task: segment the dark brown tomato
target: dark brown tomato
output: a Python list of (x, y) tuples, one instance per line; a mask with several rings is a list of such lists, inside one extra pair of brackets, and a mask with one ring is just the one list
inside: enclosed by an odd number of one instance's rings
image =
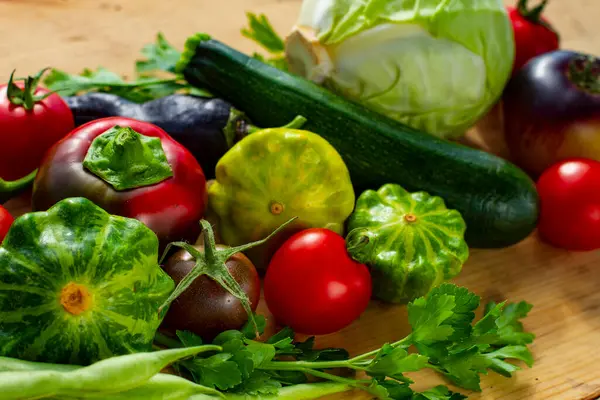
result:
[[(238, 299), (233, 296), (212, 279), (206, 276), (200, 276), (193, 282), (191, 286), (172, 303), (162, 324), (162, 328), (168, 331), (183, 330), (190, 331), (200, 336), (204, 340), (211, 340), (225, 330), (239, 329), (248, 321), (248, 316)], [(260, 298), (260, 280), (256, 269), (250, 260), (243, 254), (237, 253), (225, 263), (229, 271), (249, 298), (252, 310), (256, 311)], [(180, 250), (168, 259), (163, 268), (177, 284), (188, 274), (195, 264), (194, 258), (185, 250)], [(198, 250), (203, 251), (204, 245), (194, 245)], [(217, 249), (223, 249), (227, 246), (217, 245)]]

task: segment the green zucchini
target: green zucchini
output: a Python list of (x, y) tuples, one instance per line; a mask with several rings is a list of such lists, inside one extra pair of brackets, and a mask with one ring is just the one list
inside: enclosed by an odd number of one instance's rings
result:
[(410, 191), (424, 191), (444, 199), (448, 207), (459, 210), (467, 224), (466, 239), (470, 247), (489, 248), (505, 247), (517, 243), (529, 235), (536, 227), (539, 208), (538, 197), (534, 182), (521, 170), (507, 161), (488, 153), (443, 140), (415, 130), (345, 99), (300, 77), (279, 70), (237, 51), (205, 34), (197, 34), (188, 39), (178, 69), (190, 84), (206, 88), (215, 94), (226, 99), (245, 112), (251, 120), (259, 126), (282, 126), (299, 114), (308, 119), (303, 128), (321, 135), (339, 152), (347, 165), (356, 190), (377, 189), (384, 184), (395, 183)]

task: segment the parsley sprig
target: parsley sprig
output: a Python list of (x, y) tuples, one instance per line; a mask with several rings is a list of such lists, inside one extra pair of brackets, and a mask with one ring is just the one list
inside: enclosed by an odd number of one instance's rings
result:
[(185, 93), (200, 96), (209, 97), (213, 96), (209, 92), (189, 85), (181, 75), (175, 73), (175, 66), (182, 53), (174, 47), (167, 41), (162, 33), (158, 33), (154, 43), (145, 45), (141, 50), (142, 58), (135, 62), (136, 77), (131, 80), (125, 80), (122, 76), (103, 67), (99, 67), (95, 70), (85, 68), (80, 74), (71, 74), (58, 69), (52, 69), (43, 82), (49, 90), (58, 92), (63, 96), (70, 96), (92, 91), (115, 94), (123, 98), (137, 103), (141, 103), (176, 93)]
[[(247, 327), (239, 331), (225, 331), (211, 342), (222, 347), (222, 352), (181, 362), (177, 366), (180, 372), (188, 375), (199, 384), (218, 389), (230, 395), (279, 396), (301, 388), (305, 391), (314, 388), (315, 398), (324, 395), (319, 393), (322, 383), (312, 386), (314, 382), (327, 381), (338, 390), (361, 389), (380, 399), (407, 400), (455, 400), (467, 398), (462, 394), (453, 392), (446, 386), (438, 386), (423, 392), (414, 392), (410, 385), (414, 382), (405, 374), (425, 369), (431, 369), (441, 374), (457, 387), (480, 392), (480, 375), (493, 371), (510, 378), (521, 367), (509, 361), (519, 360), (531, 367), (534, 358), (527, 346), (535, 339), (533, 334), (525, 332), (521, 321), (531, 309), (531, 305), (524, 302), (512, 304), (487, 304), (482, 318), (475, 322), (475, 310), (480, 306), (480, 298), (466, 289), (450, 284), (443, 284), (430, 292), (428, 296), (417, 299), (408, 305), (408, 319), (412, 329), (411, 333), (399, 341), (384, 344), (381, 348), (353, 357), (344, 350), (332, 348), (319, 350), (314, 349), (314, 336), (302, 342), (295, 341), (293, 330), (285, 328), (263, 342), (255, 340), (254, 329)], [(200, 338), (188, 332), (178, 332), (177, 346), (191, 346), (203, 343)], [(159, 335), (156, 340), (167, 346), (174, 346), (174, 341)], [(256, 316), (260, 332), (264, 332), (265, 321), (263, 316)]]

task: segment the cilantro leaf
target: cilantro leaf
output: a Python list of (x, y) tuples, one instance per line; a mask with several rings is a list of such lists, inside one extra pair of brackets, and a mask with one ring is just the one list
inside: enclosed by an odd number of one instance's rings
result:
[(86, 69), (80, 74), (71, 74), (55, 69), (53, 69), (43, 82), (49, 90), (58, 92), (63, 96), (72, 96), (85, 92), (94, 91), (114, 94), (133, 102), (140, 103), (148, 101), (189, 88), (187, 84), (176, 80), (175, 78), (167, 79), (142, 78), (135, 81), (125, 81), (118, 74), (101, 67), (94, 71)]
[(254, 370), (254, 361), (251, 352), (246, 349), (245, 345), (242, 341), (238, 339), (234, 339), (222, 345), (224, 352), (232, 354), (231, 362), (232, 361), (236, 363), (243, 379), (248, 379)]
[(253, 58), (279, 69), (286, 71), (288, 70), (288, 64), (285, 55), (285, 44), (282, 38), (274, 29), (267, 18), (264, 14), (258, 15), (251, 13), (247, 13), (248, 27), (241, 30), (243, 36), (255, 42), (266, 50), (271, 56), (268, 58), (258, 53), (253, 54)]
[(472, 329), (472, 323), (475, 317), (474, 311), (479, 307), (480, 301), (480, 297), (471, 292), (467, 288), (445, 283), (431, 291), (431, 296), (437, 296), (443, 294), (451, 295), (454, 299), (455, 305), (453, 309), (453, 315), (448, 318), (445, 322), (453, 327), (453, 333), (447, 340), (458, 341), (470, 336)]
[(430, 296), (418, 298), (408, 305), (408, 316), (409, 322), (413, 329), (412, 333), (412, 337), (415, 343), (426, 345), (446, 340), (455, 332), (450, 324), (445, 323), (449, 318), (453, 316), (453, 311), (456, 305), (454, 296), (446, 294), (438, 294), (431, 292)]
[(266, 372), (262, 371), (254, 371), (248, 378), (243, 381), (241, 385), (237, 386), (234, 390), (234, 392), (248, 394), (253, 396), (268, 395), (277, 396), (279, 388), (283, 387), (280, 382), (272, 378), (272, 376)]
[[(248, 321), (241, 330), (241, 332), (246, 338), (251, 339), (255, 339), (256, 337), (255, 326)], [(266, 318), (262, 315), (258, 314), (254, 314), (254, 318), (259, 335), (263, 335), (266, 327)]]
[(212, 344), (223, 346), (227, 343), (231, 341), (236, 340), (242, 343), (245, 338), (242, 332), (234, 330), (230, 330), (222, 332), (213, 339)]
[(408, 384), (399, 382), (394, 380), (387, 379), (385, 380), (379, 381), (379, 385), (386, 389), (388, 394), (388, 397), (394, 400), (412, 400), (414, 392), (413, 391)]
[(295, 349), (293, 342), (295, 334), (293, 330), (288, 327), (286, 327), (274, 335), (269, 338), (266, 342), (273, 345), (277, 349), (277, 353), (281, 353), (290, 352)]
[(534, 361), (531, 352), (526, 346), (518, 345), (513, 345), (511, 346), (506, 346), (492, 352), (484, 353), (484, 356), (490, 360), (491, 364), (490, 368), (496, 372), (506, 377), (512, 377), (512, 374), (516, 371), (521, 369), (519, 367), (503, 360), (507, 359), (515, 359), (523, 361), (528, 367), (532, 367)]
[(441, 360), (437, 360), (442, 368), (445, 369), (447, 377), (458, 386), (467, 389), (475, 391), (481, 391), (480, 382), (480, 374), (487, 374), (487, 370), (492, 364), (490, 359), (481, 354), (477, 347), (473, 347), (469, 349), (458, 353), (451, 354)]
[(388, 344), (385, 344), (378, 353), (375, 358), (365, 371), (372, 375), (381, 375), (391, 377), (401, 376), (401, 374), (405, 372), (418, 371), (424, 368), (428, 362), (428, 358), (425, 356), (417, 354), (410, 354), (404, 349), (399, 347), (395, 348)]
[(181, 331), (177, 330), (176, 335), (185, 347), (188, 347), (199, 346), (203, 344), (203, 342), (201, 338), (193, 333), (188, 331)]
[(313, 336), (302, 342), (295, 342), (295, 356), (297, 360), (308, 361), (314, 362), (315, 361), (336, 361), (347, 360), (349, 359), (349, 355), (348, 351), (342, 348), (327, 348), (319, 350), (314, 350), (315, 337)]
[(241, 30), (243, 36), (254, 41), (271, 53), (282, 53), (285, 49), (285, 45), (283, 40), (274, 30), (267, 17), (263, 14), (257, 16), (257, 15), (248, 11), (247, 15), (249, 27)]
[(146, 45), (141, 49), (141, 53), (146, 59), (136, 61), (136, 72), (140, 75), (144, 75), (149, 72), (162, 71), (173, 73), (175, 72), (175, 67), (181, 56), (181, 52), (172, 46), (165, 38), (163, 34), (160, 31), (157, 35), (155, 43)]
[(274, 346), (270, 344), (249, 340), (245, 340), (246, 348), (252, 355), (252, 359), (254, 363), (254, 367), (257, 368), (266, 363), (270, 361), (274, 358), (276, 354), (276, 350)]
[[(525, 332), (522, 322), (520, 320), (526, 317), (532, 308), (532, 305), (523, 301), (521, 302), (507, 305), (503, 309), (501, 314), (496, 322), (498, 329), (498, 340), (492, 344), (499, 345), (520, 345), (529, 344), (533, 342), (535, 335), (531, 333)], [(488, 306), (493, 306), (493, 303)]]
[(460, 400), (467, 399), (467, 397), (459, 393), (451, 392), (446, 386), (440, 385), (428, 390), (423, 392), (417, 393), (413, 396), (413, 400)]
[(184, 366), (191, 372), (196, 382), (205, 386), (213, 388), (216, 387), (221, 390), (225, 390), (230, 389), (242, 383), (242, 375), (235, 361), (231, 361), (232, 355), (227, 353), (219, 353), (207, 358), (194, 358), (193, 360), (181, 362)]

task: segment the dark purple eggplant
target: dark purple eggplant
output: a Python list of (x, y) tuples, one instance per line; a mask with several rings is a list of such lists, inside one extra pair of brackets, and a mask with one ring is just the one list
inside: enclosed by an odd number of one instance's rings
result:
[(178, 94), (171, 95), (140, 104), (128, 101), (116, 95), (104, 93), (88, 93), (80, 96), (66, 97), (65, 99), (74, 116), (76, 127), (97, 119), (112, 116), (119, 116), (132, 118), (154, 124), (165, 130), (177, 141), (188, 149), (195, 157), (202, 167), (207, 179), (215, 178), (215, 167), (218, 161), (227, 151), (233, 145), (248, 134), (253, 127), (243, 113), (233, 108), (231, 104), (219, 98), (207, 98)]
[(582, 157), (600, 160), (600, 59), (580, 52), (559, 50), (541, 55), (531, 60), (510, 80), (503, 94), (503, 108), (504, 130), (511, 158), (532, 176), (536, 178), (545, 170), (555, 163), (566, 158)]

